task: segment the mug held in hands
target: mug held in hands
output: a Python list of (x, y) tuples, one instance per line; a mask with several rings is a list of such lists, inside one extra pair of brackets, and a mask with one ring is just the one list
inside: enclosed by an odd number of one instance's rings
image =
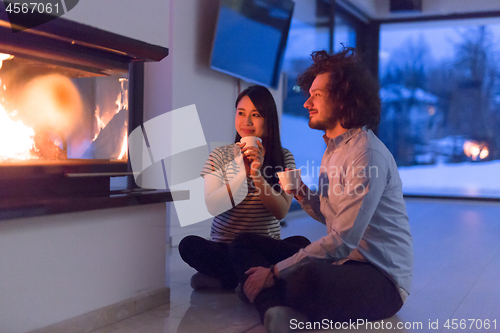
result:
[(297, 190), (299, 187), (301, 183), (301, 169), (294, 169), (292, 170), (287, 170), (282, 172), (278, 172), (276, 173), (279, 178), (281, 183), (281, 187), (286, 191)]
[(242, 143), (246, 143), (245, 147), (254, 147), (259, 148), (258, 143), (257, 144), (258, 140), (262, 145), (262, 139), (258, 137), (254, 136), (248, 136), (246, 137), (242, 137), (240, 141)]

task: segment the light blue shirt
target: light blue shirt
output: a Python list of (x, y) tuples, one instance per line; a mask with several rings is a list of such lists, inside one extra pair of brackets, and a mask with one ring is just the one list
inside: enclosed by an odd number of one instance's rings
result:
[(413, 247), (408, 218), (402, 191), (402, 184), (395, 161), (391, 153), (372, 131), (360, 128), (354, 128), (333, 139), (324, 136), (327, 147), (322, 159), (318, 189), (300, 202), (304, 210), (311, 216), (327, 226), (327, 235), (314, 242), (291, 257), (280, 262), (276, 266), (284, 279), (298, 267), (300, 261), (306, 258), (327, 260), (333, 264), (343, 264), (346, 260), (368, 261), (388, 276), (396, 284), (404, 303), (411, 287), (413, 268)]

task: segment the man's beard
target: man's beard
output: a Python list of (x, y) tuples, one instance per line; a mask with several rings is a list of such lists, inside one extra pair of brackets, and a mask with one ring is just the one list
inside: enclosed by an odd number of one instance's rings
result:
[(325, 131), (329, 129), (334, 128), (337, 121), (336, 117), (331, 116), (331, 119), (326, 120), (324, 119), (316, 119), (313, 123), (313, 121), (310, 117), (308, 124), (311, 129), (313, 129)]

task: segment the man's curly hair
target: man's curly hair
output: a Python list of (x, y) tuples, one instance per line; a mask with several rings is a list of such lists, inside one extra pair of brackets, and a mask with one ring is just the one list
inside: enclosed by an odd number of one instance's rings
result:
[(356, 55), (356, 49), (349, 47), (344, 47), (343, 50), (335, 54), (328, 54), (325, 50), (312, 52), (311, 56), (314, 63), (303, 73), (298, 77), (297, 81), (302, 90), (307, 94), (316, 76), (325, 73), (329, 73), (329, 81), (327, 85), (328, 94), (327, 98), (333, 104), (333, 113), (335, 117), (332, 121), (340, 120), (341, 126), (347, 129), (366, 126), (372, 128), (378, 125), (380, 121), (380, 113), (381, 105), (379, 95), (379, 87), (378, 83)]

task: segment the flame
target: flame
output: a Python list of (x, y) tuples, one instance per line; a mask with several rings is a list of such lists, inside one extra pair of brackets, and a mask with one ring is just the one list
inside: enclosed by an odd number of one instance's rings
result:
[(122, 93), (120, 93), (122, 92), (118, 93), (117, 100), (116, 99), (115, 103), (117, 106), (116, 114), (117, 113), (123, 108), (122, 100), (121, 96), (122, 98)]
[(34, 139), (35, 133), (33, 129), (24, 125), (22, 121), (19, 120), (15, 121), (10, 118), (7, 112), (0, 103), (0, 160), (13, 159), (24, 160), (33, 158), (32, 151), (34, 148)]
[[(6, 110), (2, 104), (4, 98), (0, 92), (0, 161), (13, 159), (22, 160), (44, 158), (51, 155), (43, 155), (37, 147), (41, 149), (40, 142), (53, 144), (60, 149), (63, 141), (49, 137), (45, 134), (57, 133), (63, 137), (71, 134), (83, 118), (83, 104), (78, 90), (69, 78), (55, 74), (35, 77), (25, 85), (21, 91), (16, 111)], [(123, 110), (128, 110), (128, 100), (126, 84), (128, 79), (120, 79), (121, 90), (116, 99), (115, 103), (117, 108), (112, 108), (102, 116), (98, 106), (94, 114), (97, 124), (96, 132), (93, 140), (96, 140), (101, 130), (106, 127), (115, 114)], [(121, 134), (117, 135), (118, 145), (113, 156), (119, 156), (118, 159), (126, 159), (128, 146), (127, 135), (127, 129)], [(10, 55), (0, 54), (0, 68), (3, 60), (13, 59)], [(7, 88), (0, 79), (0, 91)], [(22, 116), (24, 123), (17, 118), (17, 109)]]
[[(122, 109), (128, 109), (128, 100), (127, 91), (124, 92), (124, 83), (128, 80), (125, 78), (120, 78), (119, 80), (121, 84), (121, 90), (118, 94), (115, 103), (117, 107), (114, 113), (115, 114), (119, 113)], [(94, 141), (96, 140), (101, 130), (106, 127), (109, 122), (113, 116), (109, 117), (109, 113), (104, 115), (100, 116), (100, 111), (98, 105), (95, 111), (95, 116), (98, 126), (97, 132), (92, 140)]]
[(32, 126), (36, 129), (43, 129), (52, 132), (58, 132), (65, 136), (72, 135), (82, 122), (84, 109), (82, 100), (79, 91), (70, 78), (57, 74), (51, 74), (37, 77), (31, 80), (24, 86), (20, 97), (18, 106), (20, 113), (24, 115), (29, 121), (28, 125)]
[(95, 112), (95, 118), (97, 122), (97, 130), (94, 137), (92, 141), (95, 141), (97, 138), (100, 132), (107, 124), (106, 122), (105, 124), (103, 120), (100, 116), (99, 118), (100, 111), (99, 106), (97, 106)]
[[(3, 65), (3, 61), (13, 59), (14, 57), (13, 55), (2, 53), (0, 53), (0, 69), (1, 69)], [(5, 90), (5, 85), (4, 88)]]
[[(119, 79), (121, 87), (120, 91), (117, 95), (115, 103), (116, 107), (116, 111), (112, 114), (117, 114), (123, 109), (128, 110), (128, 91), (125, 87), (125, 83), (129, 80), (126, 78), (121, 78)], [(105, 128), (113, 117), (109, 118), (109, 113), (105, 113), (104, 115), (100, 116), (100, 111), (98, 106), (95, 112), (95, 116), (98, 126), (97, 132), (95, 134), (93, 141), (95, 141), (99, 135), (101, 130)], [(118, 159), (122, 159), (127, 157), (128, 140), (127, 139), (127, 131), (125, 131), (123, 136), (123, 140), (121, 146), (120, 151), (118, 155)]]
[(124, 137), (120, 153), (118, 159), (121, 159), (127, 156), (127, 151), (128, 143), (127, 136), (127, 132), (125, 132), (124, 135)]
[(489, 151), (487, 147), (486, 147), (482, 149), (479, 156), (481, 158), (479, 159), (483, 159), (485, 158), (489, 155)]
[[(0, 161), (9, 159), (24, 160), (37, 157), (32, 154), (35, 149), (34, 137), (35, 135), (33, 128), (27, 126), (20, 120), (13, 120), (12, 117), (16, 117), (18, 113), (16, 109), (9, 114), (2, 104), (0, 102)], [(3, 61), (12, 59), (14, 57), (8, 54), (0, 53), (0, 67), (2, 69)], [(6, 90), (6, 86), (2, 84), (3, 90)], [(2, 82), (0, 78), (0, 85)], [(1, 100), (4, 100), (2, 96)]]
[(463, 147), (465, 155), (472, 158), (473, 161), (477, 160), (477, 158), (482, 159), (486, 158), (489, 154), (489, 151), (487, 146), (483, 143), (478, 143), (474, 141), (466, 141)]
[(121, 89), (120, 93), (118, 93), (117, 99), (115, 102), (116, 106), (117, 104), (117, 109), (116, 113), (123, 109), (128, 109), (128, 90), (125, 89), (124, 85), (127, 80), (126, 78), (120, 78), (119, 81), (120, 81)]

